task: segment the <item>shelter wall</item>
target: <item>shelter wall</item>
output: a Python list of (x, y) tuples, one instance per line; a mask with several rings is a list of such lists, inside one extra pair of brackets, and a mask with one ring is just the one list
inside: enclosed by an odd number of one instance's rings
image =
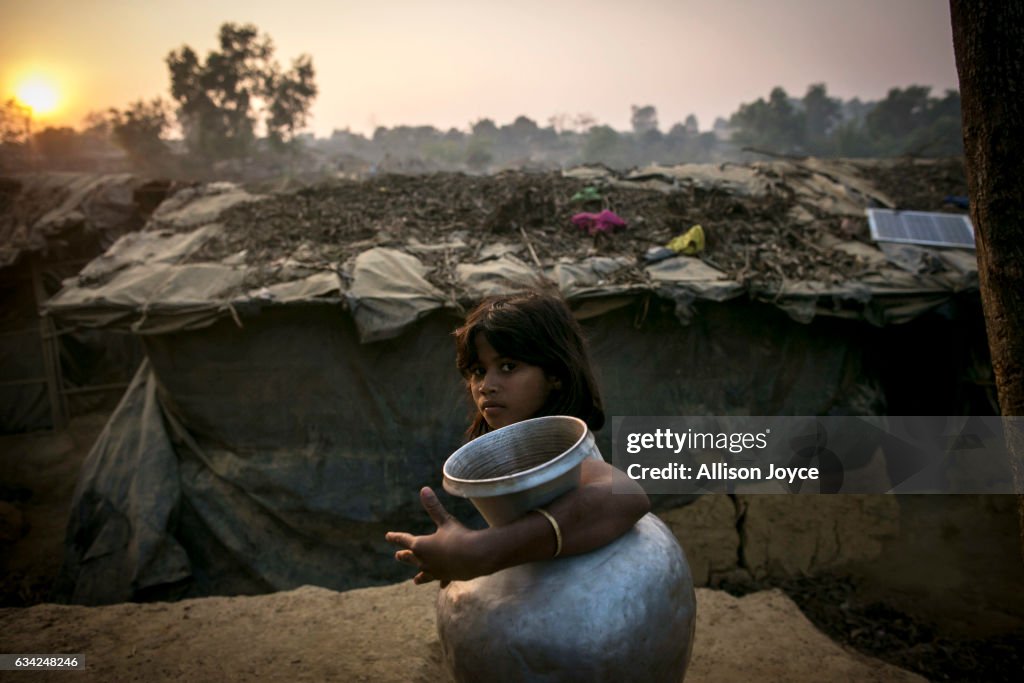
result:
[[(340, 589), (394, 580), (404, 575), (382, 538), (388, 527), (428, 532), (430, 526), (418, 503), (416, 492), (423, 484), (439, 487), (442, 462), (459, 443), (471, 409), (455, 367), (451, 332), (459, 319), (447, 313), (432, 314), (393, 339), (362, 345), (350, 315), (338, 306), (322, 305), (270, 307), (237, 323), (227, 318), (203, 329), (143, 337), (148, 362), (86, 461), (73, 508), (62, 582), (67, 599), (88, 603), (147, 598), (279, 590), (310, 583)], [(863, 373), (862, 325), (841, 319), (801, 326), (774, 308), (753, 303), (703, 304), (689, 326), (680, 326), (671, 301), (639, 298), (584, 322), (609, 414), (810, 414), (871, 412), (884, 406), (876, 381)], [(611, 460), (610, 427), (597, 434), (603, 453)], [(461, 517), (470, 516), (466, 503), (453, 507)], [(663, 506), (683, 501), (668, 498), (657, 501)]]

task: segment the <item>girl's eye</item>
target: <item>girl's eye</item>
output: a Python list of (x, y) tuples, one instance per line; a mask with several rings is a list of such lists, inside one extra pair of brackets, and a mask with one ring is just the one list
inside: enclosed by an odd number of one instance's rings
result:
[(478, 366), (477, 367), (471, 368), (469, 372), (472, 377), (477, 378), (483, 377), (485, 374), (484, 368)]
[(516, 363), (511, 361), (507, 361), (502, 363), (500, 367), (503, 372), (509, 372), (515, 369)]

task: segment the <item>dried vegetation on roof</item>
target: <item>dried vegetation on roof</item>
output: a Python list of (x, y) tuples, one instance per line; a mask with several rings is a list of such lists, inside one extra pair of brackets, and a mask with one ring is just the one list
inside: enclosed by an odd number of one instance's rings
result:
[[(661, 246), (695, 224), (703, 225), (708, 244), (700, 258), (738, 282), (771, 287), (785, 279), (837, 282), (858, 277), (868, 265), (857, 257), (820, 246), (827, 235), (844, 240), (870, 241), (864, 218), (841, 215), (815, 204), (791, 189), (790, 182), (802, 174), (827, 173), (798, 163), (757, 166), (771, 187), (769, 192), (747, 196), (721, 188), (681, 182), (658, 189), (635, 187), (613, 178), (583, 179), (552, 173), (506, 172), (489, 177), (442, 173), (427, 175), (387, 175), (362, 181), (339, 180), (231, 207), (220, 217), (226, 228), (223, 236), (205, 245), (191, 260), (217, 260), (245, 251), (245, 262), (259, 268), (262, 283), (275, 281), (282, 258), (313, 267), (341, 268), (346, 261), (368, 248), (385, 246), (411, 250), (432, 269), (428, 277), (439, 285), (451, 284), (453, 264), (479, 261), (491, 254), (511, 251), (526, 262), (546, 266), (596, 255), (622, 257), (637, 265), (618, 274), (616, 280), (644, 281), (642, 256), (649, 248)], [(846, 166), (903, 209), (944, 210), (944, 196), (967, 194), (962, 159), (933, 162), (846, 162)], [(626, 220), (628, 228), (614, 234), (591, 237), (577, 230), (569, 220), (576, 212), (608, 208)], [(570, 198), (590, 184), (600, 188), (601, 204), (580, 205)]]

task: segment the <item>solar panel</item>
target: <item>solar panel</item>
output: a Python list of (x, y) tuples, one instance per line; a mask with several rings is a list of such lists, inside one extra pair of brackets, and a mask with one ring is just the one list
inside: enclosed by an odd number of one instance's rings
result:
[(973, 226), (968, 215), (932, 212), (902, 211), (870, 208), (866, 209), (872, 238), (876, 241), (895, 242), (939, 246), (957, 247), (975, 249), (975, 243)]

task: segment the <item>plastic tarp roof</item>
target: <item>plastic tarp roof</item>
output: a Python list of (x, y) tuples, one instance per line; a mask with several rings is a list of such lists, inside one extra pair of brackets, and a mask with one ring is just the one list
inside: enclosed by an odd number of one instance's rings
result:
[[(247, 266), (218, 263), (181, 263), (183, 255), (216, 235), (219, 227), (214, 223), (185, 234), (146, 232), (126, 236), (45, 306), (52, 315), (88, 327), (115, 327), (145, 334), (198, 327), (254, 306), (300, 303), (329, 298), (346, 301), (353, 311), (365, 342), (394, 336), (428, 312), (451, 304), (451, 298), (424, 279), (426, 269), (414, 255), (381, 246), (359, 254), (350, 273), (322, 271), (269, 287), (247, 288)], [(903, 268), (892, 265), (884, 253), (855, 241), (832, 243), (831, 248), (874, 257), (878, 269), (857, 281), (836, 284), (787, 280), (778, 291), (750, 291), (753, 297), (778, 306), (802, 322), (809, 322), (816, 314), (861, 318), (878, 325), (904, 322), (948, 300), (956, 292), (977, 288), (975, 256), (952, 250), (926, 250), (931, 258), (949, 266), (938, 273), (910, 271), (919, 267), (908, 257), (900, 256)], [(463, 285), (477, 297), (512, 288), (544, 278), (555, 280), (568, 298), (607, 296), (647, 290), (685, 303), (701, 300), (721, 301), (746, 294), (746, 288), (695, 257), (681, 256), (647, 266), (648, 284), (617, 285), (607, 282), (611, 274), (628, 265), (614, 259), (598, 257), (541, 270), (507, 254), (481, 263), (458, 264), (456, 272)], [(887, 298), (898, 295), (904, 303), (893, 307)], [(915, 249), (902, 248), (902, 254), (914, 253)]]
[(113, 235), (105, 244), (109, 245), (124, 229), (126, 220), (134, 209), (133, 191), (145, 181), (131, 174), (47, 173), (10, 175), (10, 179), (18, 189), (6, 200), (7, 206), (0, 216), (0, 268), (13, 264), (25, 252), (46, 252), (49, 241), (59, 237), (61, 232), (72, 226), (81, 225), (86, 231), (109, 232)]
[[(143, 220), (133, 194), (145, 181), (129, 174), (49, 173), (17, 174), (0, 178), (0, 434), (53, 428), (54, 411), (51, 402), (57, 398), (48, 391), (48, 350), (37, 306), (36, 284), (46, 292), (48, 287), (80, 269), (82, 264), (108, 249), (124, 232), (141, 228)], [(61, 367), (65, 387), (113, 383), (131, 378), (141, 353), (135, 340), (113, 339), (113, 334), (99, 329), (82, 332), (62, 332), (56, 339), (56, 361)], [(65, 397), (70, 412), (87, 409), (103, 399), (105, 394), (84, 392)]]
[[(426, 245), (411, 240), (406, 249), (371, 247), (346, 265), (333, 268), (303, 262), (301, 253), (283, 257), (285, 283), (264, 287), (251, 286), (253, 272), (242, 252), (215, 263), (202, 260), (202, 246), (219, 235), (218, 217), (230, 206), (263, 199), (229, 183), (216, 183), (180, 191), (158, 207), (146, 231), (126, 235), (53, 298), (46, 307), (54, 315), (86, 327), (112, 327), (147, 334), (199, 327), (261, 306), (335, 300), (350, 306), (364, 342), (392, 337), (431, 311), (444, 307), (460, 309), (454, 295), (431, 285), (418, 255), (450, 245)], [(559, 262), (542, 269), (515, 256), (516, 249), (497, 242), (471, 260), (455, 263), (455, 272), (461, 286), (475, 298), (545, 278), (556, 281), (569, 299), (649, 292), (675, 300), (682, 320), (687, 320), (693, 301), (722, 301), (745, 294), (780, 307), (799, 321), (807, 322), (817, 315), (859, 318), (877, 325), (904, 322), (948, 300), (956, 292), (977, 288), (976, 260), (972, 251), (886, 245), (884, 250), (859, 242), (829, 238), (813, 248), (855, 254), (872, 265), (867, 274), (854, 281), (831, 283), (784, 280), (780, 289), (769, 291), (735, 282), (699, 258), (681, 256), (645, 267), (644, 280), (621, 283), (614, 273), (631, 265), (620, 258), (593, 257), (578, 263)], [(641, 169), (621, 179), (602, 167), (577, 169), (566, 174), (614, 178), (619, 184), (670, 189), (682, 182), (750, 195), (767, 192), (771, 185), (782, 183), (819, 209), (836, 216), (861, 216), (866, 202), (891, 203), (839, 161), (810, 160), (806, 162), (769, 162), (747, 165), (687, 165)], [(801, 204), (790, 218), (798, 225), (815, 219)]]

